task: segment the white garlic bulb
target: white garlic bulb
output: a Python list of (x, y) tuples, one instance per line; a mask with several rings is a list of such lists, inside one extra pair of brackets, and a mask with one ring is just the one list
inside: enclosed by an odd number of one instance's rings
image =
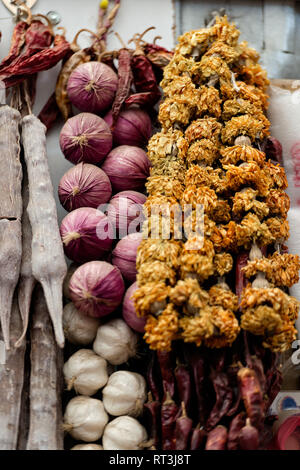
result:
[(102, 402), (97, 399), (83, 396), (79, 396), (70, 400), (66, 408), (64, 416), (64, 428), (74, 439), (86, 442), (94, 442), (101, 438), (104, 429), (109, 419)]
[(103, 450), (103, 447), (101, 445), (89, 443), (87, 444), (78, 444), (71, 448), (70, 450)]
[(147, 439), (147, 433), (144, 427), (135, 419), (131, 417), (127, 416), (120, 416), (109, 423), (105, 428), (102, 440), (104, 450), (142, 450), (143, 446)]
[(69, 303), (64, 307), (63, 314), (63, 327), (66, 339), (73, 344), (87, 345), (93, 342), (95, 338), (100, 324), (101, 324), (100, 319), (87, 316), (83, 314), (77, 310), (73, 303)]
[(146, 400), (146, 383), (144, 378), (140, 374), (127, 371), (117, 371), (110, 376), (107, 384), (102, 392), (104, 409), (112, 416), (117, 416), (126, 415), (136, 417), (142, 413), (144, 404)]
[(93, 395), (106, 384), (108, 380), (107, 365), (106, 360), (102, 358), (89, 349), (80, 349), (72, 355), (64, 365), (63, 371), (66, 384), (67, 384), (68, 390), (74, 389), (78, 394), (89, 396)]
[(126, 362), (130, 358), (136, 355), (138, 335), (132, 331), (124, 321), (118, 318), (119, 319), (114, 319), (100, 326), (98, 329), (96, 338), (93, 344), (93, 348), (95, 352), (104, 358), (113, 365), (118, 365)]

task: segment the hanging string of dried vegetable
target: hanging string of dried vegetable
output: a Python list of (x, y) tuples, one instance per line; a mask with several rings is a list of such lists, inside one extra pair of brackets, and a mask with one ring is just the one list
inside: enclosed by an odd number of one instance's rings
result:
[[(196, 356), (194, 363), (187, 358), (185, 363), (194, 378), (194, 386), (197, 391), (200, 425), (208, 435), (206, 449), (246, 446), (244, 441), (246, 418), (241, 423), (237, 444), (231, 444), (235, 419), (243, 413), (259, 433), (259, 439), (250, 445), (265, 447), (266, 425), (265, 415), (271, 392), (270, 382), (280, 387), (277, 353), (287, 350), (296, 335), (294, 324), (298, 311), (299, 303), (284, 291), (299, 280), (299, 257), (281, 252), (284, 241), (288, 238), (287, 213), (290, 201), (284, 191), (288, 187), (284, 170), (278, 163), (270, 160), (263, 150), (270, 148), (269, 123), (266, 117), (268, 78), (258, 63), (259, 55), (244, 42), (238, 43), (239, 31), (224, 18), (216, 18), (215, 23), (198, 31), (191, 31), (180, 37), (173, 57), (165, 69), (161, 84), (164, 94), (158, 116), (162, 130), (149, 140), (148, 154), (153, 166), (146, 186), (149, 194), (145, 206), (147, 218), (144, 227), (145, 238), (138, 249), (137, 263), (139, 288), (134, 295), (137, 314), (147, 318), (144, 337), (151, 349), (178, 355), (181, 349)], [(183, 209), (188, 203), (192, 208), (186, 221), (184, 239), (178, 223)], [(204, 241), (197, 229), (197, 205), (204, 207), (203, 225)], [(218, 349), (223, 357), (222, 365), (217, 368), (214, 362)], [(169, 228), (171, 218), (171, 240), (163, 239), (164, 230)], [(207, 361), (195, 375), (198, 363), (203, 364), (204, 356)], [(176, 438), (173, 433), (171, 448), (176, 448)], [(152, 215), (151, 208), (155, 206), (161, 210)], [(158, 232), (158, 239), (152, 235), (153, 226)], [(213, 387), (216, 392), (205, 395)], [(271, 158), (279, 154), (271, 151)], [(165, 448), (162, 440), (158, 448)]]

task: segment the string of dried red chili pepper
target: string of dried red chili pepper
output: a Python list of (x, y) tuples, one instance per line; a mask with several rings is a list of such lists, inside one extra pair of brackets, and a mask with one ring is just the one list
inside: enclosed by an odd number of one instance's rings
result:
[(228, 434), (227, 449), (230, 450), (238, 450), (239, 446), (239, 437), (241, 430), (244, 426), (246, 421), (246, 416), (245, 412), (241, 412), (233, 418), (230, 424)]
[(183, 364), (178, 364), (174, 372), (175, 373), (177, 389), (180, 402), (183, 402), (188, 413), (190, 412), (192, 392), (192, 388), (190, 372), (187, 366)]
[(66, 54), (70, 50), (70, 45), (63, 35), (56, 35), (54, 41), (54, 47), (41, 50), (35, 54), (11, 67), (4, 73), (1, 72), (0, 79), (4, 81), (7, 88), (15, 85), (32, 75), (43, 70), (47, 70), (57, 64)]
[(190, 436), (192, 431), (193, 423), (192, 419), (187, 416), (185, 406), (183, 401), (181, 407), (181, 416), (176, 420), (175, 431), (175, 450), (184, 450), (188, 449), (189, 445)]
[(24, 48), (21, 52), (21, 47), (19, 47), (18, 55), (5, 66), (1, 66), (0, 70), (1, 74), (11, 74), (19, 68), (27, 59), (41, 51), (50, 48), (53, 40), (53, 33), (52, 28), (45, 24), (39, 20), (33, 20), (29, 27), (25, 30), (24, 41), (22, 45)]
[(172, 399), (169, 392), (166, 393), (166, 398), (162, 404), (161, 411), (161, 425), (162, 447), (163, 450), (174, 450), (175, 444), (175, 432), (176, 420), (178, 416), (179, 410), (178, 406)]
[(206, 443), (205, 450), (225, 450), (226, 446), (228, 433), (227, 434), (227, 429), (223, 426), (219, 425), (211, 431), (208, 434)]
[(206, 432), (202, 429), (201, 430), (200, 425), (199, 423), (193, 431), (192, 431), (190, 447), (190, 450), (199, 450), (203, 447), (206, 436)]
[(175, 393), (175, 380), (173, 372), (174, 367), (173, 366), (173, 358), (171, 352), (161, 351), (157, 351), (157, 356), (160, 368), (162, 379), (163, 386), (163, 390), (165, 395), (169, 394), (172, 399)]
[(14, 29), (12, 38), (9, 52), (7, 56), (2, 60), (0, 66), (0, 70), (1, 70), (6, 67), (10, 64), (18, 57), (25, 42), (25, 35), (26, 31), (29, 26), (28, 22), (23, 21), (19, 21), (16, 25)]
[(53, 93), (48, 100), (40, 112), (38, 116), (38, 117), (42, 123), (46, 126), (47, 130), (50, 130), (53, 126), (57, 119), (59, 114), (59, 109), (56, 100), (55, 93)]
[(113, 126), (117, 120), (122, 107), (125, 101), (129, 94), (133, 78), (131, 67), (131, 54), (129, 50), (125, 48), (121, 48), (119, 52), (118, 61), (118, 87), (114, 101), (112, 107)]
[(141, 34), (137, 34), (128, 42), (135, 42), (136, 46), (136, 49), (132, 56), (131, 62), (131, 66), (136, 93), (129, 96), (125, 102), (129, 106), (133, 104), (145, 107), (153, 107), (160, 99), (161, 95), (151, 63), (145, 55), (142, 45), (142, 37), (154, 27), (150, 27)]
[(150, 391), (148, 394), (148, 401), (144, 405), (145, 412), (145, 416), (148, 426), (149, 431), (150, 429), (149, 435), (149, 439), (153, 441), (154, 448), (159, 448), (160, 438), (160, 418), (161, 404), (157, 401), (153, 401), (153, 397)]
[(233, 397), (233, 391), (229, 385), (229, 381), (227, 375), (223, 372), (216, 372), (214, 369), (211, 373), (210, 377), (213, 384), (216, 396), (216, 401), (214, 406), (210, 414), (205, 426), (207, 430), (213, 429), (227, 413), (230, 409), (232, 403)]
[(263, 395), (260, 384), (255, 371), (247, 367), (240, 369), (238, 373), (238, 378), (242, 397), (246, 411), (252, 425), (259, 428), (261, 428), (264, 417), (264, 404)]

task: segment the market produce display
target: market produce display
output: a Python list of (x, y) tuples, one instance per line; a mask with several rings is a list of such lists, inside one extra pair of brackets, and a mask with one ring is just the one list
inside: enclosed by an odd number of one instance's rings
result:
[[(207, 27), (181, 35), (173, 53), (146, 38), (155, 27), (134, 35), (127, 45), (116, 32), (121, 49), (108, 51), (107, 40), (120, 6), (120, 0), (100, 1), (96, 31), (82, 28), (69, 44), (64, 27), (56, 34), (48, 17), (32, 14), (25, 4), (20, 6), (22, 14), (14, 29), (10, 50), (0, 64), (0, 147), (6, 158), (1, 160), (2, 199), (0, 224), (2, 261), (0, 307), (1, 334), (6, 350), (6, 364), (0, 363), (0, 448), (35, 450), (150, 450), (165, 451), (270, 449), (275, 416), (268, 411), (282, 384), (281, 359), (297, 336), (298, 300), (289, 294), (289, 288), (299, 280), (300, 258), (287, 250), (289, 199), (280, 143), (270, 135), (267, 115), (269, 82), (256, 51), (240, 40), (238, 28), (224, 16), (214, 18)], [(57, 188), (59, 200), (66, 213), (59, 227), (46, 150), (46, 133), (62, 117), (59, 141), (62, 157), (73, 165), (61, 178)], [(37, 117), (32, 113), (38, 73), (62, 61), (54, 91)], [(81, 49), (78, 43), (82, 32), (90, 34), (90, 45)]]

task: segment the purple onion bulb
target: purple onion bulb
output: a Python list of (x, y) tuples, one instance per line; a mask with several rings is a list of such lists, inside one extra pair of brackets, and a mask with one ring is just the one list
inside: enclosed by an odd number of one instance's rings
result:
[(77, 309), (89, 316), (96, 317), (102, 317), (111, 313), (121, 304), (123, 297), (125, 288), (122, 276), (118, 268), (104, 261), (91, 261), (80, 266), (74, 273), (70, 280), (69, 286), (70, 296), (72, 301)]
[(118, 78), (115, 72), (107, 65), (100, 62), (92, 61), (80, 65), (72, 72), (68, 80), (67, 89), (68, 96), (71, 102), (81, 111), (95, 112), (96, 114), (104, 112), (112, 105), (118, 85)]
[(142, 240), (142, 233), (131, 233), (120, 240), (117, 244), (115, 248), (112, 253), (112, 264), (118, 267), (124, 278), (129, 281), (133, 282), (136, 280), (136, 276), (137, 272), (136, 265), (137, 250)]
[(122, 315), (124, 320), (130, 328), (131, 327), (135, 331), (140, 332), (138, 333), (143, 333), (146, 322), (146, 318), (137, 317), (132, 296), (137, 289), (138, 289), (137, 282), (134, 282), (127, 290), (123, 302)]
[(133, 191), (123, 191), (116, 194), (109, 202), (107, 210), (107, 215), (113, 227), (118, 234), (119, 238), (122, 238), (130, 233), (140, 232), (142, 224), (145, 219), (143, 212), (143, 205), (147, 199), (145, 195), (141, 193)]
[(102, 166), (103, 171), (108, 175), (114, 192), (117, 192), (127, 190), (143, 190), (146, 180), (149, 175), (150, 165), (146, 152), (140, 148), (135, 146), (121, 145), (121, 146), (114, 148), (107, 156)]
[(60, 135), (60, 147), (66, 159), (75, 164), (82, 162), (89, 163), (99, 163), (103, 161), (112, 148), (112, 135), (109, 127), (103, 119), (91, 113), (81, 113), (67, 120), (62, 129)]
[[(140, 147), (145, 147), (152, 133), (152, 124), (149, 115), (143, 110), (136, 108), (132, 108), (121, 112), (112, 130), (114, 145), (128, 145)], [(112, 111), (111, 111), (103, 118), (108, 124), (110, 128), (112, 128), (113, 122)]]
[(75, 210), (66, 215), (61, 224), (60, 231), (66, 256), (70, 259), (78, 263), (83, 263), (89, 261), (100, 259), (106, 255), (111, 250), (112, 242), (112, 229), (108, 217), (101, 211), (93, 208), (83, 207)]
[(82, 207), (98, 208), (99, 205), (108, 202), (112, 194), (112, 190), (110, 180), (104, 171), (94, 165), (86, 163), (79, 163), (79, 164), (69, 169), (61, 179), (58, 188), (58, 193), (60, 201), (65, 210), (69, 211)]

